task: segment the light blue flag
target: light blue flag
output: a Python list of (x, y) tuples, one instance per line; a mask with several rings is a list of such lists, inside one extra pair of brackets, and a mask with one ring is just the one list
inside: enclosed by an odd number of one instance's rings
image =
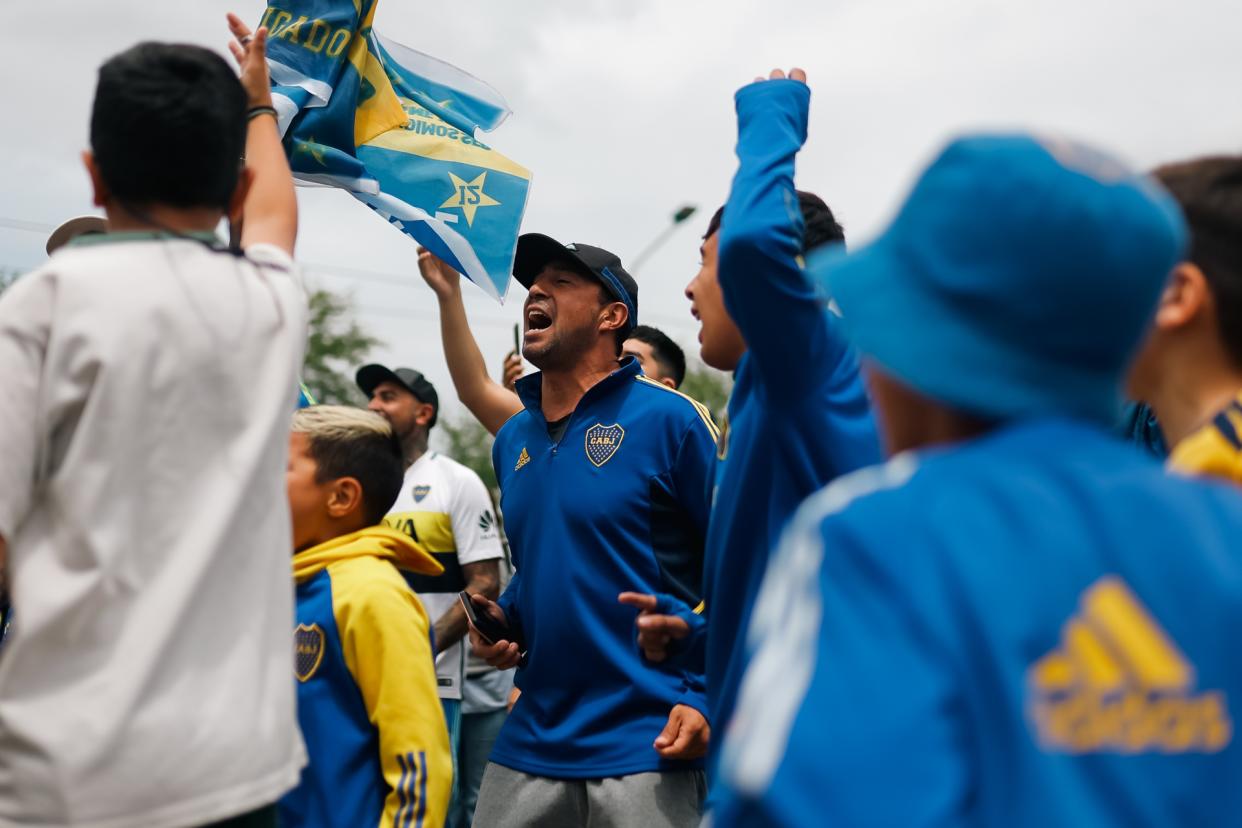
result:
[(281, 0), (268, 8), (261, 22), (269, 27), (269, 58), (279, 123), (295, 177), (303, 182), (342, 187), (502, 302), (507, 292), (517, 238), (529, 188), (530, 172), (478, 140), (475, 131), (495, 129), (510, 113), (502, 97), (483, 82), (443, 62), (380, 37), (370, 30), (378, 0)]

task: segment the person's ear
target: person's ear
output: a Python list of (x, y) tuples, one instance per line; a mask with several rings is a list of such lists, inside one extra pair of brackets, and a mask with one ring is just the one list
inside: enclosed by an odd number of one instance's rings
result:
[(419, 403), (414, 416), (416, 424), (427, 428), (435, 415), (436, 410), (434, 406), (428, 403)]
[(621, 302), (611, 302), (601, 310), (599, 331), (616, 331), (622, 329), (628, 321), (629, 313), (627, 306)]
[(659, 381), (671, 389), (677, 390), (677, 385), (675, 381), (670, 377), (664, 377)]
[(348, 516), (356, 510), (361, 508), (363, 500), (363, 492), (361, 484), (355, 477), (344, 477), (333, 481), (330, 485), (328, 494), (327, 509), (329, 516), (335, 519), (340, 519)]
[(84, 150), (81, 157), (91, 182), (93, 194), (93, 205), (99, 207), (105, 207), (110, 197), (110, 192), (101, 174), (93, 152), (89, 150)]
[(1160, 297), (1155, 317), (1155, 326), (1161, 330), (1171, 330), (1181, 328), (1192, 322), (1202, 314), (1211, 305), (1211, 294), (1206, 278), (1198, 266), (1189, 262), (1182, 262), (1175, 267)]
[(249, 167), (243, 165), (239, 173), (237, 184), (227, 206), (227, 217), (230, 223), (236, 223), (241, 221), (245, 202), (254, 179), (254, 173)]

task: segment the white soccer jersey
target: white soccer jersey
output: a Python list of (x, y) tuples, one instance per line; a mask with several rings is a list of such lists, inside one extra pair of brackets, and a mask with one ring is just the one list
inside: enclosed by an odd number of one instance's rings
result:
[[(407, 579), (421, 598), (434, 623), (457, 601), (458, 594), (466, 586), (461, 566), (504, 557), (495, 512), (485, 486), (476, 473), (438, 452), (428, 451), (407, 470), (402, 490), (384, 522), (422, 544), (445, 568), (444, 574), (434, 578), (406, 573)], [(465, 647), (459, 642), (437, 655), (436, 663), (440, 697), (444, 699), (461, 699)]]
[(94, 828), (155, 828), (213, 823), (269, 804), (296, 784), (306, 757), (297, 726), (290, 627), (293, 617), (290, 521), (284, 482), (289, 428), (306, 331), (306, 300), (291, 259), (276, 248), (259, 246), (244, 260), (191, 241), (115, 234), (60, 250), (45, 267), (16, 281), (0, 298), (0, 534), (6, 541), (15, 619), (0, 659), (0, 826), (90, 826)]

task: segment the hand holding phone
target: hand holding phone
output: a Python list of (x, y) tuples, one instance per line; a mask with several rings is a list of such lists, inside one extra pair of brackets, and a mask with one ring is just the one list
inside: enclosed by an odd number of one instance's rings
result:
[(488, 614), (475, 604), (469, 593), (462, 591), (458, 596), (465, 612), (469, 624), (488, 644), (495, 644), (500, 641), (511, 641), (513, 636), (507, 624), (502, 623)]

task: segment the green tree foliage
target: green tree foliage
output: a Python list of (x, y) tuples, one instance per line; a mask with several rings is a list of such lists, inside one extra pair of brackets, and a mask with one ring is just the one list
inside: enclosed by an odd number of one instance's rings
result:
[(722, 423), (732, 385), (731, 377), (726, 373), (712, 369), (696, 360), (688, 364), (686, 375), (679, 391), (704, 404), (712, 413), (713, 417), (718, 425)]
[(308, 343), (301, 379), (319, 404), (361, 405), (366, 402), (354, 383), (353, 372), (364, 362), (369, 351), (382, 343), (362, 330), (352, 317), (350, 299), (320, 288), (309, 295)]
[(444, 454), (471, 469), (479, 476), (492, 494), (495, 501), (499, 488), (492, 462), (491, 454), (493, 438), (481, 424), (467, 413), (448, 420), (441, 420), (433, 431), (433, 439), (439, 439)]

